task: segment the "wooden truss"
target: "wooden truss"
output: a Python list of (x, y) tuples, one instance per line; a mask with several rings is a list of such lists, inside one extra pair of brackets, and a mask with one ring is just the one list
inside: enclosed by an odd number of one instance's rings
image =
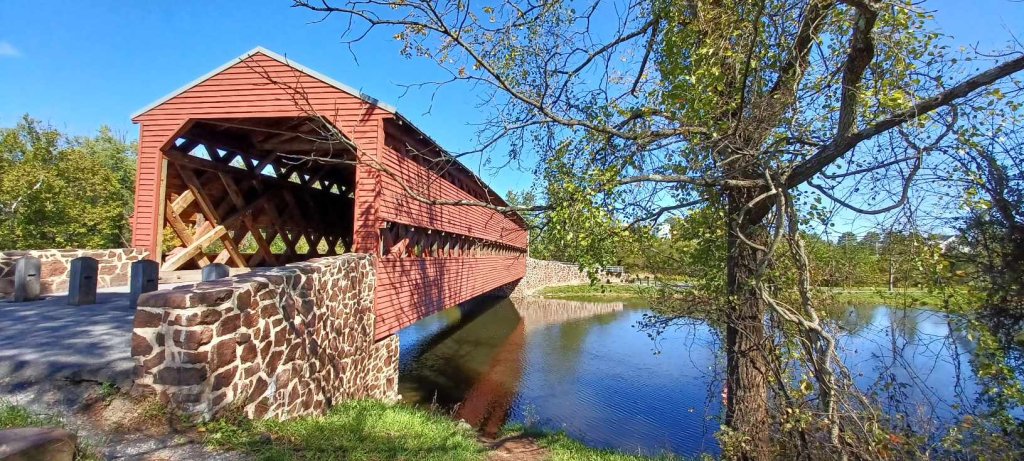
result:
[(163, 153), (168, 162), (167, 196), (164, 213), (166, 227), (181, 243), (165, 254), (161, 270), (167, 271), (206, 266), (212, 262), (228, 264), (235, 267), (272, 266), (320, 256), (339, 254), (351, 245), (354, 213), (353, 206), (354, 167), (343, 159), (345, 154), (328, 156), (299, 132), (289, 134), (288, 129), (298, 130), (277, 120), (269, 120), (260, 125), (244, 125), (234, 122), (219, 126), (214, 122), (195, 123)]
[(398, 223), (388, 222), (381, 232), (381, 255), (389, 258), (428, 257), (467, 257), (520, 255), (526, 253), (521, 249), (497, 242), (446, 232), (407, 225)]

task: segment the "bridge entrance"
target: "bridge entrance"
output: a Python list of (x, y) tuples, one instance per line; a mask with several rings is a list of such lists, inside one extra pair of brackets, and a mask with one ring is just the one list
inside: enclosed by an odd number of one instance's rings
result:
[(338, 130), (318, 117), (269, 117), (190, 119), (161, 149), (166, 161), (163, 208), (162, 271), (197, 269), (214, 262), (240, 268), (282, 265), (316, 257), (337, 255), (352, 249), (354, 222), (354, 191), (356, 179), (356, 155), (353, 143), (339, 141)]
[[(522, 216), (499, 209), (507, 205), (495, 191), (391, 106), (269, 50), (256, 48), (147, 106), (132, 116), (140, 129), (132, 246), (147, 250), (167, 279), (190, 280), (194, 270), (216, 262), (239, 268), (278, 266), (345, 253), (370, 254), (374, 271), (374, 339), (381, 340), (424, 317), (521, 279), (526, 271), (527, 229)], [(470, 201), (486, 206), (463, 206)]]

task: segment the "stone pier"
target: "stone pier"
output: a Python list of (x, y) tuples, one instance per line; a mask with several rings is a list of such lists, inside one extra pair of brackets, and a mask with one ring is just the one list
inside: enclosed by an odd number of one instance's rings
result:
[(156, 395), (176, 409), (209, 418), (228, 408), (238, 409), (251, 418), (284, 418), (319, 413), (341, 401), (354, 398), (397, 399), (398, 349), (397, 335), (374, 342), (374, 294), (376, 279), (371, 255), (347, 254), (267, 269), (260, 269), (238, 276), (144, 294), (139, 301), (132, 340), (132, 357), (136, 362), (135, 391)]

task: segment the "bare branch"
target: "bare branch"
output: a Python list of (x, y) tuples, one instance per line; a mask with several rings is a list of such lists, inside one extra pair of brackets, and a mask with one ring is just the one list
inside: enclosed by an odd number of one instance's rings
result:
[(976, 90), (986, 87), (999, 80), (1024, 69), (1024, 55), (1005, 62), (973, 76), (947, 90), (919, 102), (910, 108), (878, 121), (864, 129), (836, 139), (822, 148), (816, 153), (796, 166), (786, 180), (786, 188), (793, 188), (807, 181), (862, 142), (894, 128), (906, 122), (927, 114), (935, 110), (949, 105), (972, 94)]

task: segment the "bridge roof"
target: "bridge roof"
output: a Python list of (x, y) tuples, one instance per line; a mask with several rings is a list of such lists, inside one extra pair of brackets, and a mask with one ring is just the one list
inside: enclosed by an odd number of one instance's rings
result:
[[(284, 56), (260, 46), (256, 47), (250, 50), (149, 104), (132, 114), (131, 119), (136, 122), (139, 117), (233, 66), (257, 54), (261, 54), (306, 74), (331, 86), (343, 92), (356, 97), (391, 114), (403, 124), (409, 127), (429, 143), (436, 147), (439, 152), (454, 162), (454, 164), (486, 189), (488, 196), (496, 197), (500, 201), (499, 206), (508, 206), (507, 202), (474, 172), (463, 164), (458, 158), (452, 155), (398, 111), (396, 107), (371, 96), (361, 91), (294, 61)], [(519, 213), (513, 211), (514, 220), (525, 226), (525, 221)]]

